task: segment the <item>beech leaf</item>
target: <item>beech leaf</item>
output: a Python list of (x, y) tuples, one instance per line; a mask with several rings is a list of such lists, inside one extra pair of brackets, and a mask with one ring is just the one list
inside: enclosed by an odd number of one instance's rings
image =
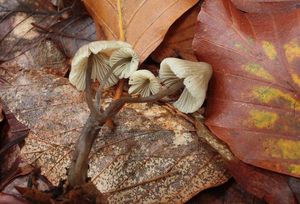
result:
[(152, 59), (159, 63), (164, 59), (168, 57), (173, 57), (180, 58), (192, 61), (197, 61), (196, 57), (192, 48), (192, 41), (194, 37), (195, 30), (197, 17), (201, 7), (198, 4), (189, 10), (182, 16), (171, 26), (166, 35), (163, 41), (155, 50), (151, 55)]
[(140, 57), (142, 63), (150, 54), (162, 41), (167, 31), (174, 21), (180, 17), (183, 13), (196, 4), (199, 0), (169, 0), (161, 1), (157, 0), (147, 1), (125, 0), (120, 1), (106, 0), (107, 1), (84, 0), (85, 5), (96, 23), (101, 26), (108, 40), (124, 40), (132, 45), (134, 49)]
[[(132, 104), (125, 106), (115, 118), (116, 128), (115, 132), (111, 133), (104, 129), (101, 130), (90, 155), (89, 176), (98, 189), (107, 196), (110, 203), (137, 203), (142, 201), (152, 203), (162, 202), (171, 203), (181, 203), (188, 200), (200, 191), (210, 187), (219, 185), (227, 181), (229, 176), (220, 155), (215, 152), (203, 142), (199, 141), (193, 126), (185, 120), (175, 116), (162, 107), (155, 104), (151, 105), (143, 104)], [(1, 86), (0, 95), (7, 103), (20, 120), (26, 123), (31, 129), (25, 145), (22, 150), (22, 156), (28, 162), (41, 166), (43, 174), (51, 181), (57, 184), (59, 179), (66, 177), (66, 169), (69, 165), (74, 146), (82, 127), (88, 116), (89, 112), (83, 95), (70, 85), (67, 79), (48, 74), (42, 71), (33, 70), (15, 71), (10, 70), (10, 77), (1, 76), (9, 83)], [(106, 99), (106, 105), (112, 99)]]
[(226, 143), (237, 157), (247, 163), (284, 174), (300, 177), (300, 139), (299, 135), (300, 105), (299, 95), (300, 87), (300, 75), (299, 71), (300, 61), (300, 9), (292, 9), (284, 12), (268, 13), (249, 13), (238, 10), (231, 1), (223, 0), (211, 0), (204, 3), (198, 18), (198, 24), (193, 44), (198, 58), (211, 64), (215, 73), (210, 84), (208, 96), (208, 106), (206, 123), (211, 131)]

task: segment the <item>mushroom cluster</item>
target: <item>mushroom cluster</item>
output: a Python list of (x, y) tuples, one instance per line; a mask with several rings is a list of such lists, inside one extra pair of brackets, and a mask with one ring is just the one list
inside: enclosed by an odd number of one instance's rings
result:
[[(160, 63), (159, 77), (155, 77), (149, 70), (138, 70), (139, 58), (130, 44), (119, 41), (95, 41), (80, 48), (75, 55), (72, 62), (72, 66), (69, 78), (71, 83), (79, 90), (85, 90), (85, 80), (88, 67), (90, 66), (92, 70), (91, 75), (91, 79), (104, 83), (108, 87), (115, 85), (119, 79), (125, 78), (129, 78), (129, 83), (130, 87), (128, 91), (131, 94), (138, 95), (145, 98), (152, 96), (151, 101), (156, 95), (162, 98), (161, 92), (168, 94), (167, 90), (176, 85), (182, 92), (180, 96), (173, 104), (179, 111), (186, 113), (191, 113), (197, 111), (202, 105), (205, 99), (208, 83), (212, 75), (212, 69), (210, 65), (204, 62), (195, 62), (174, 58), (166, 58)], [(177, 85), (181, 82), (181, 86)]]
[(85, 90), (85, 83), (86, 75), (89, 64), (92, 68), (92, 72), (91, 77), (94, 80), (103, 81), (116, 62), (122, 59), (122, 63), (115, 68), (112, 73), (107, 80), (106, 86), (109, 87), (115, 85), (119, 79), (124, 78), (128, 78), (132, 73), (136, 71), (138, 67), (139, 61), (138, 55), (134, 52), (132, 47), (130, 44), (120, 41), (96, 41), (85, 45), (80, 48), (76, 53), (72, 61), (71, 67), (71, 71), (69, 77), (70, 82), (79, 90)]

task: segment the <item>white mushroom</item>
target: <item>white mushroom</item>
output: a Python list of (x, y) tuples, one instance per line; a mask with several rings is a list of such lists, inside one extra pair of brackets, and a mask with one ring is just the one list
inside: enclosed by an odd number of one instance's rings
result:
[(124, 78), (129, 78), (131, 75), (133, 73), (138, 69), (139, 59), (138, 55), (135, 53), (133, 49), (129, 47), (125, 47), (117, 50), (113, 52), (110, 58), (110, 65), (111, 67), (115, 64), (122, 59), (126, 59), (126, 62), (119, 66), (113, 71), (115, 75), (121, 79)]
[(130, 95), (131, 94), (139, 94), (143, 97), (146, 97), (152, 95), (150, 94), (155, 94), (159, 92), (161, 86), (158, 79), (153, 75), (153, 73), (147, 70), (137, 70), (139, 71), (135, 71), (130, 77), (129, 81), (129, 85), (131, 85), (128, 91)]
[[(131, 45), (127, 43), (119, 41), (97, 41), (89, 43), (83, 46), (78, 50), (73, 58), (71, 66), (71, 71), (69, 77), (70, 82), (79, 90), (85, 90), (85, 84), (86, 72), (88, 64), (88, 60), (91, 59), (92, 60), (92, 74), (91, 78), (95, 80), (96, 78), (100, 82), (103, 80), (106, 74), (111, 68), (109, 64), (109, 58), (114, 51), (121, 48), (131, 48)], [(117, 83), (118, 79), (113, 73), (108, 80), (108, 86), (111, 86)], [(89, 57), (92, 55), (92, 57), (90, 58)]]
[(174, 58), (165, 58), (161, 63), (160, 67), (159, 76), (162, 82), (168, 87), (183, 79), (184, 89), (178, 100), (172, 104), (182, 112), (186, 113), (190, 113), (194, 112), (199, 109), (202, 105), (205, 99), (208, 83), (212, 75), (212, 70), (211, 65), (204, 62), (193, 62), (185, 60)]

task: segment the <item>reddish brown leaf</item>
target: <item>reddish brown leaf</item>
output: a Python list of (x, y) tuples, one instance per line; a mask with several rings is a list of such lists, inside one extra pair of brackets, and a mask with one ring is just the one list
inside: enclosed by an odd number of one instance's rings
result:
[(4, 119), (3, 110), (2, 105), (0, 102), (0, 124)]
[(255, 197), (247, 192), (238, 184), (232, 179), (231, 180), (221, 186), (209, 189), (200, 193), (195, 197), (185, 204), (239, 204), (266, 204), (265, 202)]
[(197, 29), (193, 45), (199, 59), (206, 61), (213, 65), (214, 73), (208, 96), (207, 118), (206, 123), (212, 132), (229, 145), (234, 154), (244, 162), (282, 173), (300, 177), (300, 139), (299, 135), (300, 109), (299, 95), (300, 87), (300, 75), (299, 71), (300, 59), (300, 8), (286, 13), (267, 14), (263, 13), (256, 14), (242, 12), (236, 9), (230, 1), (224, 0), (207, 0), (199, 14), (199, 25)]
[(291, 190), (288, 184), (288, 177), (284, 175), (278, 174), (246, 164), (238, 160), (232, 160), (228, 161), (227, 165), (232, 175), (236, 180), (244, 189), (258, 197), (258, 198), (263, 199), (267, 202), (271, 204), (278, 204), (276, 203), (285, 204), (297, 204), (295, 196)]
[[(142, 63), (150, 54), (162, 41), (167, 31), (174, 21), (179, 18), (182, 14), (198, 2), (197, 0), (167, 0), (161, 1), (157, 0), (147, 1), (125, 0), (121, 1), (111, 0), (102, 1), (92, 0), (85, 0), (84, 2), (88, 10), (93, 17), (96, 23), (98, 23), (102, 28), (108, 40), (114, 40), (119, 39), (124, 40), (131, 44), (139, 55)], [(121, 4), (119, 6), (117, 2)]]
[(16, 178), (18, 177), (27, 175), (31, 173), (34, 169), (31, 165), (26, 165), (23, 167), (18, 167), (9, 172), (9, 174), (5, 174), (7, 175), (0, 181), (0, 191), (1, 191), (12, 181)]
[(232, 1), (238, 9), (242, 10), (246, 12), (263, 13), (271, 13), (284, 12), (295, 9), (300, 6), (300, 4), (299, 0), (250, 0), (252, 1), (246, 0), (232, 0)]
[(198, 4), (188, 11), (173, 24), (167, 33), (162, 43), (155, 50), (151, 55), (152, 59), (159, 63), (165, 58), (170, 57), (178, 57), (189, 60), (193, 61), (197, 61), (192, 48), (192, 41), (194, 36), (197, 16), (200, 10), (200, 4)]
[(1, 165), (0, 170), (0, 187), (4, 187), (5, 180), (7, 180), (7, 176), (10, 177), (15, 174), (15, 170), (18, 166), (19, 160), (20, 148), (19, 144), (24, 141), (25, 138), (28, 134), (29, 130), (26, 126), (19, 122), (3, 103), (0, 99), (0, 103), (2, 103), (5, 114), (5, 119), (2, 123), (0, 127), (0, 161)]
[(0, 203), (3, 204), (29, 204), (28, 202), (20, 198), (15, 197), (15, 196), (4, 193), (1, 193), (0, 191)]

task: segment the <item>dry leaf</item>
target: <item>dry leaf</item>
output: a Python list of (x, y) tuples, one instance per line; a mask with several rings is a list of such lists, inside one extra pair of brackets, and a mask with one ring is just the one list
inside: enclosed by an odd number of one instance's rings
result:
[(16, 197), (5, 193), (0, 192), (0, 203), (3, 204), (29, 204), (28, 202), (23, 199), (19, 198)]
[[(183, 119), (176, 117), (158, 105), (135, 104), (126, 106), (116, 118), (116, 129), (114, 133), (108, 133), (103, 129), (91, 152), (91, 158), (89, 175), (100, 191), (106, 194), (111, 203), (148, 202), (152, 203), (163, 202), (181, 203), (186, 201), (202, 190), (225, 182), (228, 178), (221, 157), (204, 143), (199, 141), (197, 136), (193, 131), (193, 126)], [(31, 129), (30, 134), (22, 151), (22, 155), (30, 162), (40, 165), (44, 174), (53, 182), (57, 183), (59, 178), (64, 178), (76, 140), (83, 125), (88, 115), (88, 110), (83, 97), (66, 79), (51, 75), (48, 75), (41, 71), (31, 70), (11, 73), (14, 77), (5, 79), (12, 85), (1, 86), (0, 95), (10, 106), (20, 120), (26, 122)]]
[[(84, 0), (85, 5), (95, 21), (97, 23), (102, 27), (108, 40), (119, 39), (123, 39), (123, 36), (120, 36), (120, 24), (124, 33), (124, 40), (132, 45), (140, 57), (142, 63), (161, 42), (164, 36), (171, 25), (177, 19), (186, 11), (198, 2), (198, 0), (168, 0), (162, 1), (156, 0), (148, 1), (126, 0), (109, 0), (105, 1), (89, 0)], [(118, 7), (118, 2), (120, 2), (120, 10)]]
[(295, 196), (290, 187), (288, 183), (288, 176), (283, 175), (275, 173), (249, 165), (238, 160), (232, 160), (227, 163), (227, 166), (230, 171), (232, 175), (241, 186), (246, 190), (261, 199), (264, 199), (267, 203), (274, 204), (280, 203), (281, 204), (297, 204)]
[(199, 15), (199, 22), (194, 41), (194, 47), (198, 58), (212, 64), (214, 71), (214, 76), (211, 82), (208, 97), (207, 119), (206, 123), (214, 134), (227, 143), (235, 155), (244, 162), (260, 167), (281, 173), (288, 174), (293, 176), (300, 177), (300, 156), (299, 151), (300, 145), (299, 110), (300, 104), (299, 100), (300, 80), (299, 68), (300, 62), (300, 9), (294, 10), (284, 13), (267, 14), (263, 13), (247, 13), (239, 11), (229, 0), (211, 0), (204, 3)]
[(3, 110), (1, 102), (0, 104), (0, 121), (1, 123), (4, 119)]
[[(15, 0), (9, 1), (5, 0), (0, 8), (0, 27), (3, 28), (0, 32), (0, 50), (3, 50), (0, 54), (0, 61), (5, 62), (11, 66), (17, 66), (24, 69), (30, 69), (28, 68), (39, 69), (42, 67), (50, 73), (56, 74), (61, 76), (65, 76), (68, 70), (64, 54), (69, 57), (72, 57), (79, 47), (87, 43), (96, 39), (95, 25), (92, 19), (88, 16), (84, 6), (80, 0), (73, 0), (62, 10), (58, 11), (53, 6), (50, 0), (37, 1), (29, 0), (25, 0), (19, 1)], [(59, 48), (64, 53), (59, 52), (58, 49)]]
[(15, 0), (5, 0), (1, 2), (0, 13), (0, 24), (1, 28), (0, 35), (0, 47), (1, 51), (0, 56), (0, 62), (10, 60), (16, 57), (21, 55), (27, 51), (38, 45), (40, 41), (45, 38), (38, 32), (34, 28), (30, 23), (42, 23), (46, 27), (53, 25), (58, 20), (60, 16), (56, 13), (54, 8), (51, 3), (47, 0), (21, 0), (23, 1)]
[(20, 148), (21, 144), (24, 140), (28, 134), (29, 130), (28, 128), (18, 121), (15, 117), (4, 104), (0, 98), (0, 103), (3, 107), (3, 111), (5, 112), (5, 120), (1, 123), (0, 128), (0, 164), (1, 162), (0, 171), (0, 191), (4, 187), (7, 182), (7, 178), (15, 176), (18, 172), (17, 168), (20, 161)]
[[(62, 20), (58, 22), (50, 28), (51, 33), (48, 34), (52, 41), (55, 42), (67, 57), (73, 57), (77, 50), (83, 45), (96, 40), (96, 31), (95, 24), (92, 18), (87, 13), (83, 4), (81, 0), (73, 0), (68, 3), (72, 5), (64, 5), (65, 7), (72, 6), (71, 12), (69, 14), (68, 18)], [(105, 39), (103, 32), (99, 31), (98, 34), (98, 40)], [(65, 0), (60, 2), (66, 2)]]
[(266, 204), (264, 201), (260, 200), (252, 195), (248, 193), (239, 185), (232, 179), (233, 180), (229, 180), (226, 184), (224, 184), (221, 186), (209, 189), (204, 191), (200, 193), (188, 202), (185, 204), (239, 204)]
[(192, 41), (194, 37), (195, 30), (197, 17), (199, 13), (200, 9), (200, 5), (193, 6), (193, 8), (189, 10), (174, 23), (168, 31), (163, 41), (155, 51), (151, 54), (151, 58), (159, 64), (164, 58), (171, 57), (177, 57), (188, 60), (193, 61), (197, 61), (196, 57), (192, 48)]
[(238, 9), (242, 10), (246, 12), (261, 13), (271, 13), (284, 12), (295, 9), (300, 6), (300, 4), (299, 0), (250, 0), (252, 1), (246, 0), (232, 0), (232, 1)]

